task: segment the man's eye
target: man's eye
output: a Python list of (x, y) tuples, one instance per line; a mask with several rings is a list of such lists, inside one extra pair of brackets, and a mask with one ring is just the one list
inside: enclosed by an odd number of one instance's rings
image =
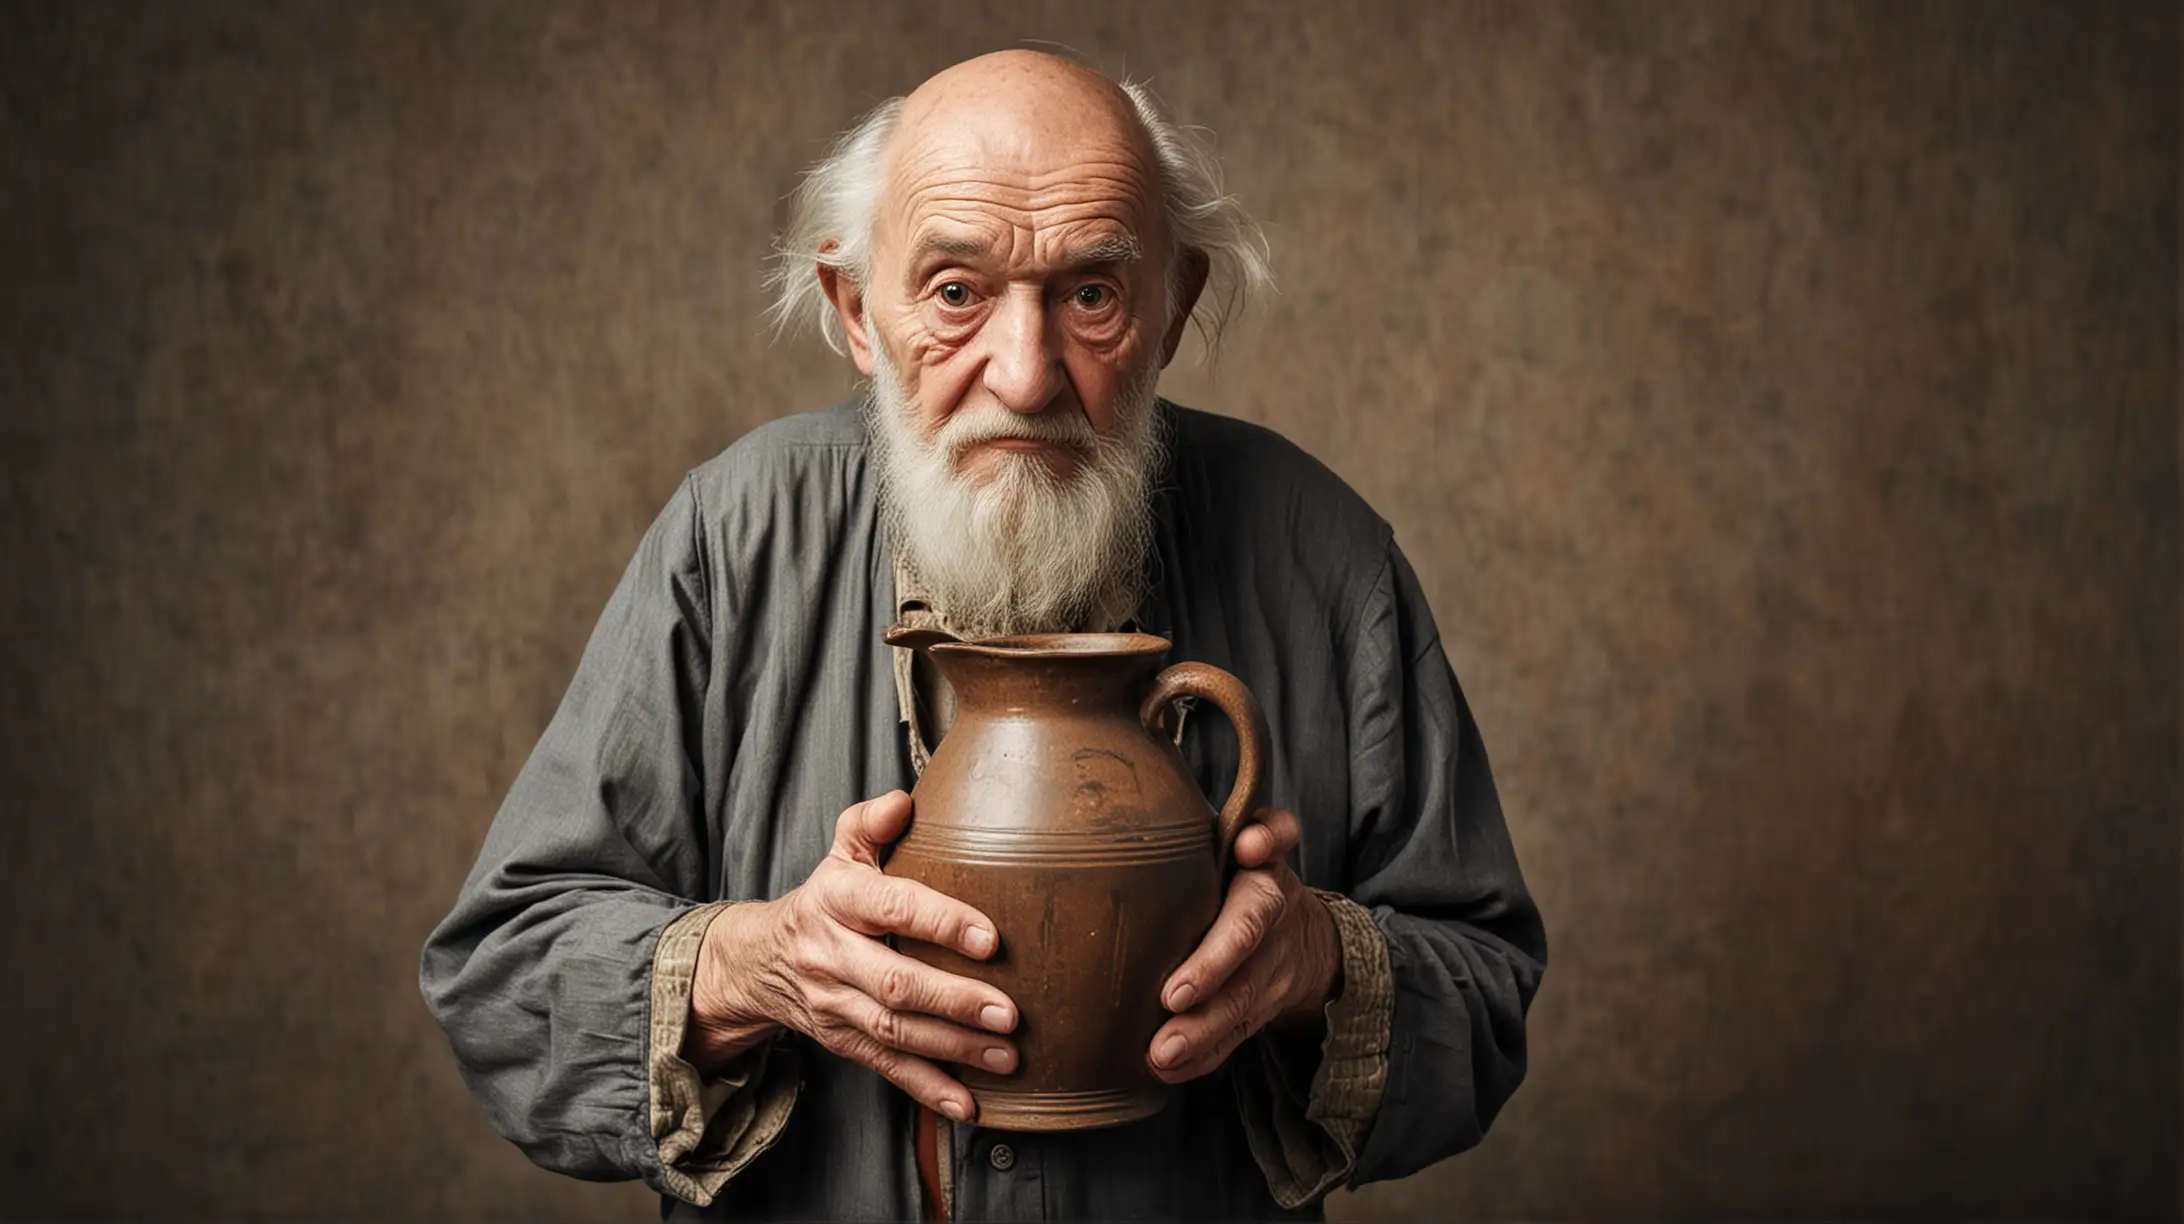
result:
[(1076, 302), (1085, 309), (1097, 309), (1106, 304), (1111, 296), (1106, 286), (1094, 284), (1079, 286), (1075, 293)]
[(961, 282), (948, 282), (940, 287), (939, 295), (946, 304), (953, 307), (960, 307), (967, 304), (971, 296), (969, 287)]

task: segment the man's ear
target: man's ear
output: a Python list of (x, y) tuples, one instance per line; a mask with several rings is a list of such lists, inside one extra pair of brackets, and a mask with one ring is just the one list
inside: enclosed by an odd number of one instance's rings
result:
[(865, 325), (865, 307), (861, 285), (836, 267), (821, 260), (816, 268), (822, 288), (835, 310), (855, 365), (864, 377), (872, 377), (874, 372), (869, 337)]
[(1195, 305), (1206, 286), (1210, 270), (1210, 263), (1205, 253), (1197, 248), (1186, 248), (1179, 257), (1182, 265), (1177, 280), (1177, 292), (1173, 311), (1162, 343), (1161, 368), (1166, 368), (1174, 358)]

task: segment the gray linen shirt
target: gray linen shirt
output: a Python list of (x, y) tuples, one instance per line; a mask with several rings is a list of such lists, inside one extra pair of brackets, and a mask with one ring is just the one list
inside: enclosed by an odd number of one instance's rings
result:
[[(420, 982), (470, 1085), (498, 1129), (542, 1166), (583, 1178), (645, 1178), (671, 1218), (916, 1218), (912, 1102), (878, 1076), (790, 1033), (700, 1087), (677, 1051), (698, 939), (719, 902), (776, 897), (802, 882), (826, 851), (842, 808), (914, 781), (891, 651), (879, 637), (896, 615), (894, 562), (879, 522), (870, 454), (856, 409), (844, 405), (763, 426), (690, 474), (648, 533), (603, 614), (561, 706), (500, 810), (453, 910), (425, 945)], [(1524, 1016), (1545, 965), (1545, 936), (1510, 846), (1482, 745), (1414, 577), (1385, 524), (1333, 474), (1269, 431), (1162, 403), (1174, 438), (1138, 622), (1175, 642), (1171, 658), (1205, 660), (1238, 674), (1261, 699), (1274, 738), (1268, 802), (1295, 811), (1305, 832), (1296, 863), (1307, 883), (1356, 902), (1334, 906), (1346, 964), (1374, 959), (1364, 1000), (1353, 972), (1317, 1052), (1257, 1037), (1223, 1070), (1181, 1088), (1165, 1113), (1131, 1126), (1074, 1135), (1005, 1135), (962, 1126), (948, 1145), (956, 1220), (1315, 1216), (1326, 1188), (1400, 1176), (1476, 1143), (1524, 1074)], [(1192, 718), (1184, 755), (1210, 794), (1234, 770), (1235, 739), (1221, 718)]]

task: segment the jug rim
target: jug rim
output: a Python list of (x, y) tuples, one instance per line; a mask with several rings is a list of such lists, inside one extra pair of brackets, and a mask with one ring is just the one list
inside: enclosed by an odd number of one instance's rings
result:
[(1171, 649), (1172, 643), (1166, 638), (1144, 633), (1119, 632), (1115, 633), (1053, 633), (1010, 635), (934, 643), (929, 649), (937, 653), (973, 655), (1007, 658), (1121, 658), (1160, 655)]

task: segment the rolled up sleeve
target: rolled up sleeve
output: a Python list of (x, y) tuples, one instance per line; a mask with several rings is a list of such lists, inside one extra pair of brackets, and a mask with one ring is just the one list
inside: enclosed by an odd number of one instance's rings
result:
[(651, 1120), (665, 1186), (675, 1196), (699, 1206), (708, 1206), (723, 1187), (778, 1139), (791, 1114), (801, 1085), (795, 1046), (769, 1038), (713, 1075), (703, 1075), (682, 1053), (699, 951), (707, 926), (730, 903), (716, 902), (693, 909), (671, 923), (658, 941), (652, 971), (650, 1068)]
[(1337, 892), (1314, 890), (1334, 918), (1341, 950), (1343, 989), (1324, 1006), (1325, 1032), (1315, 1051), (1299, 1049), (1296, 1041), (1268, 1031), (1255, 1038), (1256, 1060), (1248, 1059), (1234, 1081), (1247, 1141), (1278, 1206), (1293, 1210), (1317, 1201), (1352, 1175), (1364, 1137), (1376, 1116), (1386, 1083), (1393, 996), (1386, 940), (1368, 912)]
[(709, 676), (711, 629), (699, 508), (687, 480), (646, 534), (605, 609), (558, 709), (497, 813), (451, 912), (426, 941), (420, 964), (420, 987), (471, 1090), (495, 1128), (542, 1167), (588, 1180), (642, 1179), (664, 1194), (703, 1203), (778, 1132), (795, 1095), (793, 1062), (762, 1051), (708, 1082), (679, 1055), (698, 943), (717, 906), (707, 905), (712, 879), (701, 812), (700, 713)]

